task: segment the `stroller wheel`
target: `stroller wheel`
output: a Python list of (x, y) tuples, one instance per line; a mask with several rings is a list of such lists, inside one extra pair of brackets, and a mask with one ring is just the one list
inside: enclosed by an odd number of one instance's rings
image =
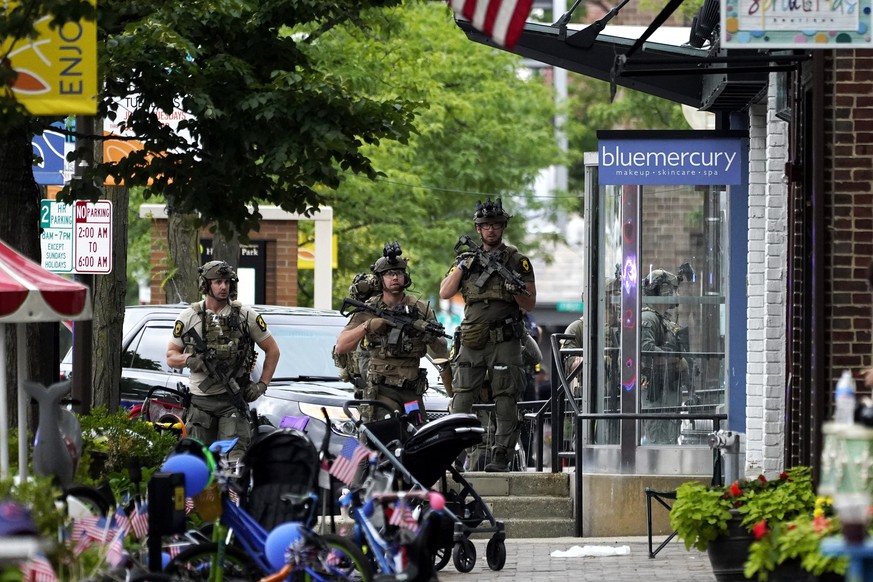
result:
[(472, 541), (467, 538), (462, 541), (456, 542), (453, 548), (452, 553), (453, 562), (456, 569), (462, 573), (467, 573), (471, 571), (475, 565), (476, 559), (476, 550)]
[(434, 568), (437, 572), (442, 569), (447, 565), (450, 560), (452, 556), (451, 548), (449, 547), (438, 548), (434, 553)]
[(489, 568), (494, 571), (502, 570), (506, 561), (506, 550), (504, 541), (492, 537), (489, 541), (486, 548), (486, 557)]

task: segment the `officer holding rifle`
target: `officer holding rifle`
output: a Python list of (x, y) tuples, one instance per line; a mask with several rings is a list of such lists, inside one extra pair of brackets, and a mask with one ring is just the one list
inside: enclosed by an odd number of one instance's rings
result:
[[(238, 280), (232, 267), (224, 261), (210, 261), (200, 267), (198, 281), (200, 292), (205, 295), (205, 301), (193, 303), (179, 314), (167, 350), (166, 360), (169, 367), (176, 369), (190, 368), (189, 387), (191, 394), (191, 403), (186, 416), (186, 427), (188, 435), (208, 445), (217, 440), (240, 438), (239, 445), (231, 454), (234, 460), (242, 455), (250, 443), (252, 428), (247, 404), (264, 394), (277, 367), (280, 351), (276, 341), (268, 330), (262, 316), (236, 300)], [(250, 375), (255, 363), (255, 343), (265, 353), (260, 378), (254, 383)]]
[[(426, 418), (423, 395), (427, 388), (426, 370), (420, 368), (420, 359), (429, 351), (436, 362), (447, 362), (448, 351), (443, 328), (437, 321), (433, 310), (424, 302), (406, 293), (412, 282), (407, 270), (408, 258), (401, 258), (402, 250), (396, 241), (385, 245), (382, 256), (371, 268), (381, 287), (381, 292), (362, 303), (347, 299), (343, 303), (342, 313), (351, 314), (350, 320), (337, 339), (335, 351), (339, 355), (352, 353), (363, 341), (370, 357), (367, 369), (368, 384), (363, 397), (368, 400), (379, 400), (397, 411), (408, 413), (414, 421), (423, 422)], [(446, 366), (444, 380), (451, 380)]]
[(517, 402), (526, 384), (522, 343), (526, 331), (522, 311), (533, 311), (536, 301), (535, 279), (530, 261), (515, 248), (503, 243), (503, 233), (510, 217), (499, 198), (493, 201), (489, 198), (485, 203), (479, 202), (474, 213), (474, 223), (482, 242), (481, 248), (464, 235), (454, 249), (460, 253), (440, 286), (440, 298), (448, 300), (460, 291), (465, 301), (464, 317), (460, 329), (460, 347), (455, 347), (452, 412), (471, 412), (483, 389), (488, 387), (495, 406), (496, 430), (491, 462), (484, 467), (487, 472), (504, 472), (509, 470), (509, 455), (514, 450), (517, 432)]

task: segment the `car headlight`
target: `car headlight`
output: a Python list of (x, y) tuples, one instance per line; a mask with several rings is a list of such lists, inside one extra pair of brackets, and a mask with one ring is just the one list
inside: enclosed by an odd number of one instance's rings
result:
[(357, 436), (357, 432), (355, 426), (355, 421), (359, 416), (357, 410), (351, 410), (355, 419), (349, 419), (341, 407), (331, 406), (324, 406), (300, 402), (299, 405), (300, 411), (310, 417), (315, 418), (321, 421), (325, 420), (322, 408), (326, 409), (329, 420), (331, 429), (335, 434), (342, 436)]

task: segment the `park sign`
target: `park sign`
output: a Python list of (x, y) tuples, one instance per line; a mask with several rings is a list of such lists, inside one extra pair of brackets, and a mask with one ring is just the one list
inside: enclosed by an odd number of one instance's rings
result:
[[(84, 20), (65, 23), (58, 27), (48, 26), (53, 17), (48, 15), (40, 18), (33, 24), (38, 36), (34, 38), (19, 38), (11, 37), (0, 40), (0, 53), (6, 56), (17, 77), (11, 87), (14, 97), (33, 115), (66, 115), (75, 114), (92, 115), (97, 113), (97, 57), (96, 22)], [(17, 0), (8, 0), (4, 5), (7, 12), (19, 6)]]
[(40, 214), (42, 261), (42, 267), (52, 272), (86, 274), (109, 274), (112, 270), (112, 202), (105, 200), (94, 202), (79, 200), (71, 205), (55, 200), (42, 200)]

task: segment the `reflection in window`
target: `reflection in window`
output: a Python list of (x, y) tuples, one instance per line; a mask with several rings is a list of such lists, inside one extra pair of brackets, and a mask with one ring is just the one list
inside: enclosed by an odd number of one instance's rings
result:
[[(332, 357), (332, 351), (341, 328), (333, 327), (306, 327), (274, 324), (269, 327), (272, 334), (278, 344), (281, 354), (274, 379), (290, 379), (302, 377), (316, 377), (337, 378), (338, 372)], [(258, 362), (263, 363), (263, 354), (258, 350)]]
[[(639, 379), (635, 411), (621, 408), (621, 362), (633, 361), (634, 346), (621, 346), (620, 294), (622, 255), (622, 225), (629, 221), (622, 214), (621, 186), (602, 186), (600, 190), (601, 245), (600, 250), (600, 296), (598, 319), (602, 324), (603, 333), (598, 335), (598, 348), (602, 353), (589, 404), (593, 412), (692, 413), (720, 412), (724, 403), (725, 289), (723, 266), (727, 265), (726, 224), (726, 191), (720, 186), (645, 186), (640, 196), (639, 216), (629, 222), (638, 225), (640, 244), (639, 278), (640, 284), (640, 312), (634, 320), (639, 322)], [(705, 444), (707, 434), (713, 430), (711, 421), (652, 420), (640, 422), (638, 444)], [(619, 444), (620, 421), (595, 422), (591, 438), (595, 444)]]

